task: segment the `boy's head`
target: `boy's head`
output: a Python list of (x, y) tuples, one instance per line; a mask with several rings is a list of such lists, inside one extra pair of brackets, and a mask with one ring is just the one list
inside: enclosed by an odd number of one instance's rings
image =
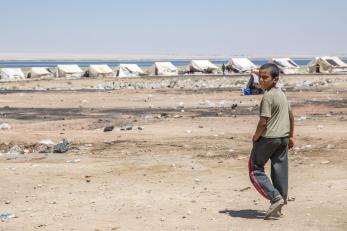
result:
[(279, 70), (278, 66), (272, 63), (267, 63), (263, 65), (262, 65), (259, 70), (260, 83), (261, 87), (265, 90), (269, 90), (274, 87), (275, 87), (279, 79), (280, 70)]

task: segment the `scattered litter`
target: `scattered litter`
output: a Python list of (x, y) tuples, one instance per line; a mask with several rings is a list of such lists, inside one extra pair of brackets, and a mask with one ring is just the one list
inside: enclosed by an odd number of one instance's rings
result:
[(65, 161), (68, 163), (77, 163), (81, 162), (81, 159), (77, 159), (73, 160)]
[(144, 130), (144, 127), (142, 126), (138, 126), (137, 129), (140, 130)]
[(70, 146), (67, 140), (65, 139), (62, 140), (62, 141), (53, 147), (53, 153), (66, 153), (70, 148)]
[(200, 102), (200, 104), (204, 105), (211, 108), (216, 106), (215, 103), (212, 102), (208, 100), (204, 101), (206, 102)]
[(133, 129), (133, 125), (131, 123), (127, 123), (123, 125), (120, 130), (124, 131), (127, 130), (132, 130)]
[(243, 192), (251, 189), (251, 187), (245, 187), (245, 188), (238, 190), (241, 192)]
[(177, 107), (177, 109), (183, 109), (184, 107), (184, 103), (182, 102), (180, 102)]
[(175, 119), (180, 118), (182, 118), (182, 115), (175, 115), (174, 117)]
[(308, 149), (312, 148), (312, 145), (304, 145), (300, 148), (303, 149)]
[(334, 148), (334, 145), (330, 144), (328, 144), (326, 148), (329, 149), (330, 149)]
[(191, 130), (187, 130), (186, 132), (187, 134), (191, 134), (193, 132)]
[(5, 213), (1, 213), (0, 216), (1, 221), (8, 220), (9, 219), (16, 218), (16, 215), (15, 214)]
[(0, 130), (7, 130), (11, 129), (11, 125), (7, 123), (1, 123), (0, 126)]
[(238, 104), (232, 104), (231, 109), (234, 110), (237, 108)]
[(24, 154), (24, 152), (21, 147), (17, 146), (19, 145), (15, 145), (13, 146), (8, 150), (7, 154), (10, 155), (15, 155)]
[(219, 103), (221, 107), (224, 107), (226, 102), (225, 100), (221, 100)]
[(323, 125), (319, 125), (316, 127), (320, 130), (324, 128), (324, 126)]
[(153, 119), (154, 118), (153, 115), (145, 115), (144, 119), (147, 120)]
[(202, 181), (198, 178), (196, 178), (195, 181), (197, 183), (201, 182)]
[(108, 126), (104, 128), (104, 132), (109, 132), (113, 131), (114, 127), (115, 126)]
[(295, 201), (296, 198), (294, 197), (288, 197), (288, 201)]
[(93, 147), (93, 145), (91, 144), (84, 144), (84, 147), (91, 148), (89, 147)]
[(50, 145), (55, 145), (57, 144), (52, 141), (53, 140), (48, 139), (47, 140), (43, 140), (39, 142), (39, 144)]
[(325, 161), (321, 161), (320, 164), (329, 164), (331, 162), (327, 160)]
[(301, 121), (303, 121), (307, 119), (307, 117), (306, 116), (302, 116), (296, 120)]

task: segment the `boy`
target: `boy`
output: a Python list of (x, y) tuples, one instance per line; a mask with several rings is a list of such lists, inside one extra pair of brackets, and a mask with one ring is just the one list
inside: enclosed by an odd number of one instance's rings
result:
[[(252, 183), (261, 195), (270, 200), (271, 204), (265, 215), (265, 219), (272, 217), (279, 217), (281, 214), (281, 208), (287, 202), (288, 184), (288, 148), (291, 149), (294, 145), (293, 132), (294, 134), (294, 117), (289, 104), (285, 95), (280, 88), (275, 87), (279, 80), (279, 76), (280, 70), (275, 64), (270, 63), (262, 65), (259, 70), (260, 84), (265, 91), (260, 106), (260, 118), (253, 139), (253, 146), (249, 162), (249, 175)], [(269, 158), (271, 161), (271, 182), (264, 171), (264, 167)]]

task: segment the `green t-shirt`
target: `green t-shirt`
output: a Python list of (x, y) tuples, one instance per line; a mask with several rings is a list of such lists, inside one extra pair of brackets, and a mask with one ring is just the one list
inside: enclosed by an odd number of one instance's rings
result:
[(290, 125), (289, 112), (291, 109), (286, 97), (282, 90), (279, 88), (271, 88), (270, 90), (265, 92), (260, 105), (260, 116), (269, 118), (267, 122), (267, 128), (262, 135), (263, 137), (272, 138), (276, 138), (285, 137), (289, 136), (290, 129)]

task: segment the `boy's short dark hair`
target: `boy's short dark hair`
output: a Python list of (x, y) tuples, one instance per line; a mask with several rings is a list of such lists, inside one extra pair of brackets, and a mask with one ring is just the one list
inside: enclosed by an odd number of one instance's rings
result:
[(280, 73), (280, 69), (279, 68), (276, 64), (270, 63), (265, 63), (267, 64), (263, 64), (260, 68), (259, 70), (270, 69), (271, 76), (272, 78), (276, 78), (279, 77)]

